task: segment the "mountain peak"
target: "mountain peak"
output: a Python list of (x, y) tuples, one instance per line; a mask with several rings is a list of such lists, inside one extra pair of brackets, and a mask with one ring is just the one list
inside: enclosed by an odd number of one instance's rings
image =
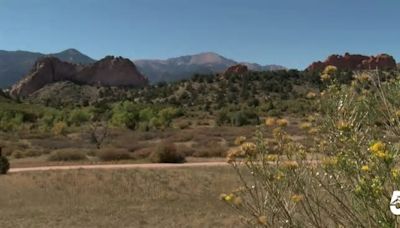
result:
[(85, 65), (90, 64), (96, 62), (88, 56), (83, 54), (79, 51), (78, 50), (73, 48), (68, 48), (70, 49), (67, 49), (58, 53), (51, 54), (48, 56), (53, 56), (58, 58), (61, 60), (73, 63), (83, 64)]
[(72, 48), (68, 48), (70, 49), (65, 49), (67, 50), (62, 51), (59, 53), (57, 54), (63, 53), (73, 55), (79, 54), (83, 55), (81, 52), (76, 49)]
[(191, 56), (190, 61), (189, 63), (192, 64), (200, 65), (205, 64), (224, 64), (227, 62), (233, 62), (233, 60), (228, 59), (214, 52), (204, 52), (196, 54), (195, 54)]

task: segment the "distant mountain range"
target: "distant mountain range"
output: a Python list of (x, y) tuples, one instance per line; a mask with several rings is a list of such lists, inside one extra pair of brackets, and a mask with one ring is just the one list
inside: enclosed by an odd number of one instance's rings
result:
[[(218, 73), (222, 72), (231, 66), (240, 63), (245, 65), (251, 70), (258, 71), (286, 69), (278, 65), (269, 65), (263, 66), (255, 63), (237, 62), (212, 52), (208, 52), (197, 54), (184, 56), (162, 60), (135, 60), (134, 62), (140, 72), (146, 76), (152, 84), (163, 81), (168, 82), (191, 78), (195, 73), (204, 74)], [(0, 51), (0, 88), (8, 87), (20, 80), (23, 76), (27, 75), (37, 59), (47, 56), (52, 56), (67, 62), (86, 65), (97, 61), (75, 49), (68, 49), (58, 53), (46, 54), (24, 51)]]
[(24, 51), (4, 51), (0, 50), (0, 88), (10, 86), (15, 83), (19, 80), (30, 71), (36, 61), (40, 58), (47, 56), (52, 56), (64, 61), (79, 64), (90, 64), (95, 62), (95, 60), (85, 55), (74, 49), (68, 49), (58, 53), (50, 54), (46, 54)]
[(180, 80), (189, 78), (195, 74), (205, 74), (220, 73), (224, 71), (229, 67), (240, 63), (247, 66), (249, 70), (258, 71), (281, 70), (287, 68), (277, 65), (267, 65), (263, 66), (255, 63), (239, 62), (226, 58), (216, 53), (210, 52), (201, 53), (192, 55), (188, 55), (164, 60), (134, 60), (134, 62), (140, 71), (149, 78), (149, 82), (155, 83), (163, 81), (167, 82)]

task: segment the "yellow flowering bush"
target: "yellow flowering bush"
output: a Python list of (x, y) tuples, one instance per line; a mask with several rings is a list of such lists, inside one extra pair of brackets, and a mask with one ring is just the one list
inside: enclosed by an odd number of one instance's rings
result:
[(299, 126), (299, 128), (305, 130), (309, 130), (312, 126), (312, 124), (308, 122), (303, 122), (305, 123), (301, 123)]
[(363, 165), (361, 168), (362, 171), (367, 172), (369, 171), (369, 166), (367, 165)]
[(331, 80), (334, 75), (335, 75), (337, 71), (337, 67), (331, 65), (327, 65), (329, 66), (326, 66), (322, 73), (320, 79), (321, 77), (321, 81), (327, 81)]
[[(234, 152), (227, 158), (240, 156), (245, 159), (230, 159), (230, 163), (241, 181), (241, 191), (235, 193), (225, 201), (245, 218), (243, 221), (252, 227), (398, 227), (397, 219), (389, 210), (390, 199), (393, 191), (400, 187), (400, 144), (396, 141), (400, 136), (400, 123), (398, 111), (400, 107), (400, 82), (391, 80), (382, 83), (373, 81), (378, 75), (364, 75), (370, 85), (369, 90), (361, 91), (349, 85), (332, 85), (327, 87), (322, 96), (315, 100), (319, 103), (319, 115), (315, 115), (312, 124), (305, 124), (299, 127), (306, 130), (315, 129), (315, 134), (306, 134), (306, 142), (294, 140), (283, 128), (288, 124), (279, 124), (279, 120), (268, 121), (256, 131), (256, 143), (244, 142), (238, 152)], [(265, 128), (275, 127), (272, 132), (274, 145), (267, 143), (264, 136)], [(330, 76), (336, 73), (335, 67), (327, 67), (323, 73)], [(234, 199), (239, 198), (240, 204), (234, 203)]]
[(320, 78), (322, 82), (323, 81), (329, 81), (331, 79), (331, 75), (327, 74), (322, 74)]
[(246, 141), (246, 137), (242, 136), (240, 136), (236, 138), (234, 144), (235, 142), (235, 145), (239, 146)]
[(277, 125), (281, 127), (285, 127), (288, 126), (289, 122), (287, 119), (278, 119), (276, 122)]
[(330, 65), (328, 65), (328, 67), (327, 65), (322, 73), (323, 74), (333, 75), (334, 74), (337, 72), (337, 67)]
[(268, 126), (274, 126), (276, 123), (276, 118), (270, 117), (269, 117), (265, 119), (265, 125)]
[(254, 143), (246, 142), (241, 145), (241, 151), (243, 156), (253, 156), (256, 152), (257, 148), (255, 144)]
[(55, 135), (64, 135), (66, 134), (67, 124), (64, 122), (58, 122), (56, 123), (55, 123), (52, 129), (52, 133)]

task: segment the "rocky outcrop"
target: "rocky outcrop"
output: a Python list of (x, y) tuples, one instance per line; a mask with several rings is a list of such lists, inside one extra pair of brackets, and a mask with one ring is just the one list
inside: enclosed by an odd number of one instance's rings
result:
[(238, 74), (244, 74), (248, 72), (249, 71), (247, 66), (242, 64), (239, 64), (232, 66), (225, 70), (225, 73), (224, 71), (223, 75)]
[(11, 88), (10, 94), (13, 96), (19, 96), (24, 97), (32, 93), (50, 83), (60, 81), (73, 80), (75, 76), (79, 70), (79, 66), (71, 63), (63, 62), (58, 59), (54, 57), (47, 57), (38, 60), (34, 65), (30, 72), (20, 81)]
[(12, 87), (10, 94), (15, 97), (25, 97), (50, 83), (62, 81), (70, 81), (81, 84), (89, 85), (112, 86), (143, 86), (148, 84), (147, 79), (139, 73), (135, 66), (130, 60), (119, 57), (119, 58), (109, 56), (91, 65), (87, 66), (78, 65), (61, 61), (54, 57), (46, 57), (38, 60), (34, 65), (30, 73)]
[(311, 64), (306, 70), (313, 72), (319, 72), (323, 70), (326, 66), (331, 65), (336, 66), (340, 70), (352, 71), (355, 70), (370, 70), (374, 69), (387, 70), (396, 69), (396, 62), (392, 56), (386, 54), (382, 54), (375, 56), (353, 55), (354, 54), (345, 53), (345, 55), (332, 55), (327, 58), (324, 62), (318, 61)]
[(391, 56), (386, 54), (381, 54), (374, 57), (370, 57), (369, 59), (363, 61), (361, 65), (361, 68), (364, 69), (376, 69), (389, 70), (396, 69), (396, 63), (395, 59)]
[(103, 59), (83, 69), (79, 72), (74, 80), (80, 83), (92, 85), (109, 86), (143, 86), (147, 84), (147, 80), (137, 69), (134, 63), (127, 59), (120, 57), (107, 56)]

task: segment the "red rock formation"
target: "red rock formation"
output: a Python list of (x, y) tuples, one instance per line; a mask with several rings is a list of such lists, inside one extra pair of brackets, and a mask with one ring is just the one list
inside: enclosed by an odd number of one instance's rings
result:
[(239, 65), (235, 65), (230, 67), (226, 70), (225, 71), (223, 74), (223, 75), (236, 74), (243, 74), (248, 72), (249, 71), (247, 66), (242, 64), (237, 64)]
[(112, 86), (142, 86), (147, 85), (148, 81), (137, 69), (133, 62), (127, 59), (120, 57), (115, 58), (112, 56), (108, 56), (88, 67), (85, 68), (79, 72), (75, 79), (78, 82), (91, 85)]
[(327, 58), (324, 62), (318, 61), (311, 64), (306, 70), (309, 71), (315, 72), (315, 71), (319, 72), (323, 70), (326, 66), (331, 65), (336, 66), (340, 70), (346, 70), (350, 71), (355, 70), (364, 70), (373, 69), (390, 70), (396, 68), (396, 62), (392, 56), (385, 54), (381, 54), (374, 57), (374, 56), (352, 55), (346, 52), (344, 56), (338, 55), (332, 55)]
[(148, 81), (144, 76), (139, 73), (135, 66), (130, 60), (121, 58), (122, 57), (116, 58), (109, 56), (91, 65), (85, 67), (80, 65), (76, 65), (71, 63), (63, 62), (56, 58), (52, 57), (46, 57), (37, 61), (29, 74), (11, 88), (10, 94), (15, 97), (25, 97), (50, 83), (61, 81), (70, 81), (82, 84), (108, 86), (142, 86), (147, 85)]
[(32, 93), (46, 85), (46, 84), (58, 81), (72, 80), (74, 76), (79, 71), (79, 66), (69, 63), (60, 61), (59, 59), (52, 57), (47, 57), (40, 59), (36, 62), (28, 75), (12, 87), (10, 93), (13, 96), (20, 96), (24, 97)]
[(374, 57), (372, 57), (367, 60), (364, 60), (361, 65), (361, 68), (364, 69), (378, 69), (387, 70), (396, 69), (396, 62), (392, 56), (385, 54), (381, 54)]

